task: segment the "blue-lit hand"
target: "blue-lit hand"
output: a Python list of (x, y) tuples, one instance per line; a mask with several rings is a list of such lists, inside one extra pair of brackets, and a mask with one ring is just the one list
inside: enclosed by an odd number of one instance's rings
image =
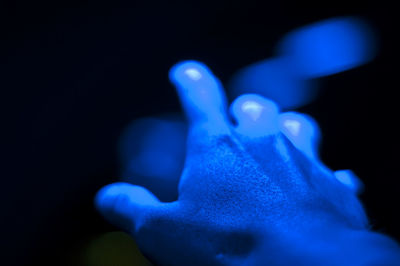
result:
[[(178, 186), (180, 177), (184, 164), (186, 145), (187, 126), (180, 115), (172, 114), (164, 114), (160, 116), (141, 118), (131, 122), (124, 131), (120, 139), (118, 151), (121, 169), (121, 180), (133, 184), (142, 186), (149, 190), (161, 201), (167, 202), (174, 201), (178, 198)], [(304, 114), (293, 112), (285, 112), (280, 114), (280, 130), (292, 143), (296, 148), (318, 164), (322, 164), (318, 155), (319, 142), (321, 133), (317, 124), (310, 116)], [(339, 170), (334, 172), (336, 178), (350, 189), (358, 193), (362, 191), (362, 184), (358, 178), (349, 170)]]
[[(154, 262), (163, 265), (225, 265), (297, 263), (329, 263), (327, 256), (341, 252), (340, 247), (347, 234), (358, 236), (357, 232), (364, 232), (367, 222), (362, 208), (354, 193), (335, 178), (332, 172), (320, 164), (313, 154), (313, 147), (298, 149), (284, 135), (300, 136), (293, 114), (280, 114), (275, 103), (255, 95), (245, 95), (238, 98), (231, 106), (231, 112), (237, 123), (237, 127), (231, 123), (227, 112), (225, 97), (220, 83), (204, 65), (194, 62), (185, 62), (174, 67), (170, 74), (171, 81), (175, 84), (184, 110), (188, 118), (189, 126), (185, 166), (179, 184), (179, 199), (171, 203), (162, 203), (145, 188), (125, 183), (118, 183), (107, 186), (98, 193), (95, 203), (106, 218), (130, 232), (135, 238), (142, 251)], [(339, 255), (330, 261), (343, 262), (343, 258)], [(314, 252), (325, 255), (321, 260)], [(350, 250), (351, 254), (358, 253)]]

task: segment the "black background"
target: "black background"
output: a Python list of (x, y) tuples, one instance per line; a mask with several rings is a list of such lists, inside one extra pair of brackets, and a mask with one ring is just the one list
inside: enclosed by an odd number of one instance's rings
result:
[(397, 214), (400, 196), (398, 168), (398, 154), (397, 65), (394, 59), (397, 15), (394, 7), (382, 1), (367, 2), (309, 1), (220, 1), (112, 1), (108, 2), (70, 1), (0, 1), (0, 81), (2, 114), (1, 125), (4, 158), (1, 179), (1, 265), (68, 265), (68, 259), (77, 247), (94, 235), (115, 229), (104, 221), (94, 210), (92, 200), (97, 188), (117, 179), (116, 143), (121, 130), (132, 120), (139, 117), (180, 110), (176, 94), (167, 79), (168, 68), (181, 59), (196, 59), (205, 62), (224, 83), (241, 67), (272, 55), (273, 48), (282, 35), (296, 27), (334, 16), (355, 15), (365, 19), (376, 29), (379, 41), (379, 55), (373, 62), (362, 67), (321, 80), (321, 89), (317, 100), (299, 110), (315, 116), (323, 131), (322, 158), (333, 169), (351, 168), (365, 183), (366, 189), (362, 197), (375, 230), (389, 234), (400, 240), (399, 218)]

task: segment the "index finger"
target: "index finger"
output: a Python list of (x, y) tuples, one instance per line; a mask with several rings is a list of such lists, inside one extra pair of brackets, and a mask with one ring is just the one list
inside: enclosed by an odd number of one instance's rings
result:
[(183, 108), (191, 126), (198, 124), (205, 124), (205, 123), (214, 127), (225, 127), (228, 120), (227, 117), (226, 97), (220, 82), (204, 64), (194, 61), (183, 61), (172, 67), (169, 73), (169, 77), (171, 81), (175, 86)]

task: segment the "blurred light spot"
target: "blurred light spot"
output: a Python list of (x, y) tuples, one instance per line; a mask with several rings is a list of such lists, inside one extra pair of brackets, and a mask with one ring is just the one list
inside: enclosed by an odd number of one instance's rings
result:
[(176, 199), (179, 179), (184, 164), (186, 135), (186, 126), (181, 118), (174, 115), (170, 115), (163, 118), (144, 118), (133, 121), (124, 131), (120, 139), (119, 148), (119, 153), (122, 171), (121, 176), (124, 181), (143, 186), (147, 188), (163, 201), (172, 201)]
[(165, 120), (153, 118), (146, 118), (134, 121), (125, 132), (121, 144), (121, 150), (124, 154), (122, 159), (125, 163), (130, 172), (140, 175), (158, 177), (162, 178), (179, 174), (181, 166), (179, 162), (183, 161), (185, 145), (185, 127), (182, 122)]
[(228, 86), (231, 97), (237, 97), (243, 94), (251, 93), (261, 95), (277, 103), (282, 108), (294, 108), (298, 107), (314, 98), (315, 94), (315, 83), (297, 76), (292, 70), (291, 62), (284, 58), (275, 58), (255, 63), (240, 70), (233, 76)]
[(231, 79), (229, 85), (230, 97), (235, 98), (242, 94), (249, 93), (259, 94), (274, 101), (283, 109), (294, 109), (309, 103), (316, 98), (317, 86), (315, 79), (335, 74), (363, 65), (373, 59), (376, 54), (376, 38), (370, 26), (361, 20), (353, 17), (338, 17), (317, 22), (294, 30), (282, 38), (277, 47), (277, 56), (254, 63), (239, 70)]
[(193, 68), (189, 68), (185, 70), (184, 73), (193, 80), (197, 80), (201, 79), (202, 75), (197, 69)]
[(262, 112), (263, 106), (256, 102), (252, 101), (245, 101), (242, 105), (241, 109), (242, 111), (250, 116), (252, 120), (256, 121), (260, 116)]
[(295, 120), (286, 120), (284, 123), (284, 125), (289, 131), (293, 136), (297, 136), (299, 134), (300, 126), (300, 122)]
[(346, 17), (342, 18), (334, 18), (321, 21), (298, 29), (286, 35), (278, 47), (281, 55), (290, 58), (291, 63), (296, 67), (298, 74), (306, 78), (316, 78), (342, 72), (366, 63), (372, 59), (375, 55), (375, 38), (371, 30), (366, 23), (359, 19), (351, 17)]
[(279, 112), (278, 106), (272, 101), (256, 94), (244, 94), (235, 99), (235, 100), (230, 107), (230, 111), (237, 122), (236, 131), (249, 137), (257, 137), (267, 136), (279, 132), (278, 116)]

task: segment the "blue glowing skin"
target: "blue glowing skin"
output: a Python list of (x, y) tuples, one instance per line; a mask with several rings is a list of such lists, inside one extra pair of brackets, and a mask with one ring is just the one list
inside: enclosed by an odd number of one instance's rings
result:
[(234, 98), (245, 93), (253, 93), (261, 95), (273, 100), (275, 102), (282, 108), (295, 108), (309, 102), (314, 98), (316, 89), (316, 84), (311, 80), (304, 78), (296, 72), (291, 61), (284, 57), (277, 57), (252, 64), (241, 69), (232, 77), (229, 86), (229, 92)]
[[(222, 92), (222, 87), (219, 80), (213, 78), (206, 66), (193, 61), (189, 61), (184, 64), (179, 64), (173, 67), (169, 76), (172, 83), (178, 88), (177, 91), (183, 107), (188, 118), (188, 122), (192, 123), (194, 119), (198, 124), (214, 123), (219, 126), (214, 129), (221, 129), (224, 127), (226, 118), (226, 106), (226, 100), (225, 96)], [(209, 110), (206, 114), (202, 111), (205, 109)]]
[[(132, 234), (141, 250), (154, 262), (161, 265), (265, 265), (299, 264), (308, 265), (356, 265), (393, 260), (397, 255), (398, 247), (385, 237), (367, 232), (367, 220), (361, 205), (354, 192), (338, 181), (333, 172), (321, 171), (319, 166), (302, 151), (295, 147), (296, 137), (301, 135), (302, 126), (292, 122), (283, 124), (294, 137), (291, 142), (279, 129), (282, 118), (277, 107), (273, 102), (255, 95), (245, 95), (235, 101), (230, 109), (238, 125), (231, 124), (227, 111), (225, 96), (220, 83), (206, 66), (200, 63), (191, 61), (178, 64), (170, 70), (170, 78), (176, 88), (189, 123), (186, 150), (186, 159), (178, 187), (179, 197), (175, 202), (162, 202), (152, 193), (143, 187), (122, 182), (109, 185), (100, 190), (96, 197), (96, 206), (107, 219)], [(296, 145), (302, 148), (300, 140)], [(384, 250), (391, 250), (382, 256)]]
[(320, 131), (316, 122), (310, 117), (306, 115), (294, 112), (287, 112), (281, 114), (279, 118), (279, 125), (280, 129), (293, 144), (297, 148), (301, 151), (312, 160), (318, 160), (318, 146), (320, 138)]
[(156, 118), (145, 118), (139, 119), (130, 124), (124, 131), (120, 139), (119, 146), (119, 160), (121, 163), (121, 179), (127, 182), (145, 187), (157, 196), (161, 201), (173, 201), (177, 199), (178, 195), (177, 189), (181, 172), (183, 168), (185, 155), (187, 126), (178, 115), (170, 115)]
[(277, 120), (279, 111), (278, 107), (275, 103), (260, 96), (253, 94), (246, 94), (239, 97), (235, 100), (231, 106), (231, 112), (232, 116), (236, 118), (238, 125), (236, 131), (242, 134), (246, 134), (253, 137), (260, 137), (266, 134), (276, 134), (279, 130)]
[(350, 170), (339, 170), (334, 172), (335, 176), (341, 183), (342, 183), (351, 190), (358, 194), (362, 192), (363, 188), (363, 185), (359, 178)]
[(315, 97), (317, 87), (314, 79), (336, 74), (364, 64), (373, 59), (376, 53), (375, 37), (368, 25), (359, 19), (348, 17), (339, 17), (325, 20), (299, 28), (285, 35), (276, 47), (277, 53), (275, 57), (260, 61), (240, 69), (233, 77), (229, 85), (231, 95), (236, 97), (244, 93), (256, 93), (264, 96), (274, 101), (283, 109), (291, 109), (300, 107), (312, 101)]
[[(176, 114), (163, 117), (144, 118), (133, 121), (123, 134), (120, 141), (119, 150), (122, 172), (121, 171), (122, 180), (137, 185), (145, 186), (162, 201), (173, 201), (177, 199), (178, 195), (177, 189), (181, 172), (184, 166), (184, 161), (186, 145), (186, 126)], [(237, 98), (230, 107), (230, 113), (239, 122), (236, 131), (247, 132), (248, 136), (255, 137), (264, 135), (266, 131), (277, 132), (278, 128), (269, 128), (272, 124), (267, 121), (272, 120), (279, 111), (277, 105), (273, 102), (257, 95), (249, 94)], [(321, 136), (319, 128), (314, 119), (307, 115), (294, 112), (284, 112), (277, 116), (279, 129), (297, 149), (303, 153), (318, 166), (325, 168), (318, 155), (318, 148)], [(337, 179), (346, 186), (358, 193), (362, 191), (363, 184), (351, 170), (339, 170), (334, 172)]]
[(301, 76), (309, 78), (316, 78), (334, 74), (359, 66), (368, 62), (375, 56), (375, 42), (373, 34), (368, 25), (359, 19), (348, 17), (342, 18), (333, 18), (318, 22), (295, 30), (285, 36), (278, 46), (278, 50), (279, 54), (285, 57), (289, 57), (292, 64), (296, 66), (297, 71)]
[[(321, 161), (319, 157), (318, 151), (321, 134), (318, 125), (314, 119), (307, 115), (294, 112), (286, 112), (279, 115), (279, 126), (280, 130), (291, 142), (294, 146), (311, 160), (316, 166), (320, 167), (321, 171), (330, 171)], [(358, 194), (362, 192), (363, 185), (361, 181), (351, 170), (338, 170), (333, 172), (336, 179), (349, 189)]]

